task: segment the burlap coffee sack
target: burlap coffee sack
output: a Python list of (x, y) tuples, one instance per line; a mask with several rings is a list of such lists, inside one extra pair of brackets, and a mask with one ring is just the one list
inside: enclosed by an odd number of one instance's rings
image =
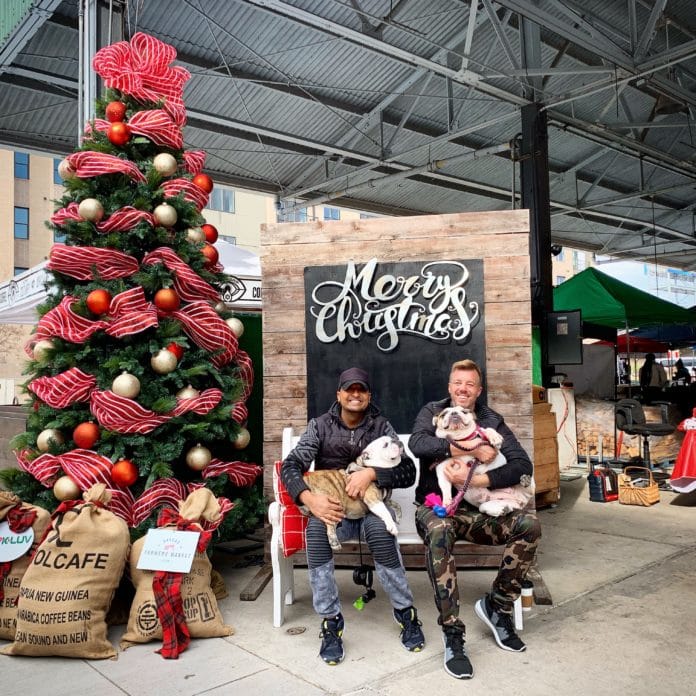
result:
[[(182, 578), (181, 593), (186, 623), (192, 638), (218, 637), (232, 635), (235, 629), (224, 623), (211, 583), (212, 567), (207, 553), (195, 553), (190, 572)], [(131, 608), (127, 629), (120, 642), (120, 647), (125, 650), (132, 645), (163, 639), (163, 631), (158, 617), (152, 583), (156, 571), (138, 569), (137, 565), (145, 542), (144, 537), (133, 543), (129, 564), (131, 576), (136, 592)], [(209, 489), (199, 488), (178, 505), (180, 518), (197, 522), (216, 522), (220, 516), (220, 507), (214, 495)], [(166, 526), (174, 529), (175, 524)]]
[(0, 601), (0, 639), (7, 640), (13, 640), (15, 635), (17, 608), (16, 604), (19, 593), (21, 580), (29, 565), (32, 554), (39, 544), (50, 519), (50, 514), (44, 509), (27, 503), (23, 503), (19, 497), (7, 491), (0, 491), (0, 522), (5, 521), (9, 512), (19, 506), (23, 510), (33, 510), (36, 516), (31, 526), (33, 533), (33, 541), (30, 549), (23, 555), (12, 561), (10, 570), (2, 583), (2, 593), (3, 597)]
[(21, 582), (17, 612), (17, 624), (14, 641), (0, 652), (10, 655), (44, 656), (48, 655), (94, 659), (114, 657), (117, 652), (108, 640), (105, 616), (124, 569), (129, 547), (129, 531), (126, 522), (105, 508), (111, 497), (104, 484), (96, 484), (83, 494), (83, 501), (65, 501), (53, 515), (48, 534), (37, 550)]

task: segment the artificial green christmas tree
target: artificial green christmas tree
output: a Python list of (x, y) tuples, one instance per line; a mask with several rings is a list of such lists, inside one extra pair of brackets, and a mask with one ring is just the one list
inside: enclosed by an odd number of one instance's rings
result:
[(244, 460), (249, 437), (246, 402), (253, 385), (252, 361), (238, 346), (239, 321), (224, 307), (219, 288), (225, 281), (214, 244), (218, 232), (201, 214), (214, 184), (203, 171), (205, 152), (185, 150), (182, 131), (186, 118), (182, 89), (190, 74), (184, 69), (173, 65), (175, 49), (142, 32), (97, 52), (93, 65), (108, 90), (96, 106), (97, 118), (87, 125), (83, 144), (58, 167), (67, 189), (50, 222), (62, 242), (53, 245), (47, 267), (51, 273), (49, 296), (27, 350), (30, 358), (26, 388), (31, 397), (26, 432), (14, 439), (19, 469), (2, 472), (3, 483), (23, 499), (53, 510), (64, 499), (76, 498), (93, 483), (105, 482), (112, 492), (112, 510), (128, 521), (135, 538), (151, 526), (161, 505), (174, 505), (196, 487), (205, 486), (228, 500), (226, 520), (217, 532), (219, 542), (237, 536), (255, 526), (264, 507), (257, 465)]

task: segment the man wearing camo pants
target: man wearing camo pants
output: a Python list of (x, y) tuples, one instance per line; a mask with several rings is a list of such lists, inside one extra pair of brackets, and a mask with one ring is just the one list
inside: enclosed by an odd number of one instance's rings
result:
[[(456, 443), (435, 436), (434, 417), (449, 406), (458, 406), (475, 411), (478, 423), (482, 428), (492, 427), (504, 437), (501, 451), (507, 459), (506, 465), (484, 474), (474, 474), (469, 481), (469, 487), (502, 488), (518, 484), (523, 475), (532, 476), (533, 468), (530, 459), (500, 415), (477, 400), (483, 390), (481, 370), (473, 360), (463, 360), (454, 363), (451, 369), (448, 388), (449, 398), (426, 404), (418, 413), (409, 442), (409, 449), (420, 461), (420, 476), (416, 494), (416, 527), (426, 546), (426, 560), (439, 614), (438, 621), (443, 630), (445, 671), (455, 678), (464, 679), (473, 677), (473, 668), (464, 648), (465, 626), (459, 616), (459, 596), (454, 545), (457, 540), (465, 540), (476, 544), (505, 546), (500, 566), (490, 592), (475, 603), (475, 613), (491, 631), (498, 646), (507, 651), (522, 652), (527, 648), (515, 632), (512, 614), (513, 604), (521, 592), (521, 585), (534, 558), (541, 532), (538, 518), (534, 510), (517, 511), (498, 517), (487, 516), (463, 500), (453, 516), (440, 517), (433, 508), (424, 504), (427, 494), (440, 493), (434, 464), (462, 453), (463, 449), (484, 464), (495, 458), (495, 450), (480, 438)], [(446, 477), (455, 486), (461, 487), (466, 482), (468, 469), (447, 465)]]

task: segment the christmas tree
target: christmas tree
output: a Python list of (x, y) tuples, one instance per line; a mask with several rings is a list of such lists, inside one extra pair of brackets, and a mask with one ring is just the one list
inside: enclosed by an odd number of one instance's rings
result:
[(203, 171), (205, 152), (185, 150), (182, 131), (186, 118), (182, 89), (190, 73), (172, 63), (176, 56), (174, 48), (140, 32), (131, 39), (102, 48), (92, 61), (107, 90), (96, 106), (97, 118), (86, 125), (83, 144), (58, 166), (66, 189), (49, 224), (63, 241), (52, 246), (47, 267), (51, 275), (47, 302), (39, 310), (40, 318), (26, 349), (29, 356), (26, 389), (30, 397), (26, 431), (13, 440), (19, 469), (2, 471), (2, 482), (24, 500), (52, 510), (63, 500), (75, 498), (97, 481), (106, 483), (112, 493), (111, 509), (127, 521), (135, 539), (153, 525), (159, 507), (184, 499), (191, 490), (204, 485), (228, 500), (226, 522), (216, 531), (220, 542), (253, 529), (264, 509), (257, 465), (243, 460), (249, 439), (246, 400), (254, 384), (251, 360), (237, 345), (244, 325), (226, 309), (218, 290), (225, 279), (214, 244), (219, 232), (201, 214), (214, 184)]

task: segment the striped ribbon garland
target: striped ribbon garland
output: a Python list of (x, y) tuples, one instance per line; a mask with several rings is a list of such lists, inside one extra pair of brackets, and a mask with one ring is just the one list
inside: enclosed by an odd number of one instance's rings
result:
[(136, 209), (131, 206), (126, 206), (111, 214), (107, 219), (101, 222), (96, 225), (98, 231), (102, 233), (108, 233), (116, 231), (127, 231), (132, 229), (142, 221), (146, 222), (152, 227), (156, 227), (156, 222), (152, 213)]
[(61, 227), (67, 223), (72, 221), (76, 222), (83, 221), (78, 211), (79, 205), (75, 202), (71, 202), (66, 208), (62, 208), (56, 211), (50, 218), (50, 222), (56, 226)]
[(123, 41), (112, 44), (99, 50), (93, 58), (93, 68), (102, 78), (106, 87), (116, 89), (142, 102), (157, 102), (164, 100), (163, 108), (171, 115), (176, 124), (183, 125), (186, 119), (186, 112), (183, 100), (183, 85), (191, 76), (187, 70), (179, 66), (170, 67), (170, 63), (176, 59), (176, 49), (149, 35), (139, 32), (131, 38), (130, 42)]
[[(157, 145), (180, 150), (183, 146), (183, 138), (180, 126), (175, 123), (167, 112), (161, 109), (152, 109), (135, 112), (128, 120), (127, 124), (132, 135), (138, 135), (146, 137)], [(93, 129), (100, 132), (107, 133), (111, 125), (111, 121), (96, 118), (93, 122), (88, 122), (85, 127), (85, 132), (87, 136), (91, 135)]]
[(194, 176), (200, 173), (203, 168), (207, 154), (204, 150), (186, 150), (183, 154), (184, 163), (186, 170)]
[(196, 206), (199, 212), (206, 206), (209, 197), (208, 193), (194, 184), (189, 179), (181, 178), (177, 178), (163, 182), (161, 187), (164, 192), (166, 198), (173, 198), (182, 193), (184, 200), (191, 202)]
[(228, 364), (234, 359), (238, 351), (238, 342), (235, 335), (227, 324), (205, 301), (194, 302), (179, 310), (172, 312), (171, 316), (179, 320), (184, 330), (198, 346), (212, 353), (211, 362), (218, 368)]
[(28, 384), (28, 388), (42, 401), (54, 408), (62, 409), (74, 403), (88, 401), (91, 393), (96, 385), (96, 378), (83, 372), (78, 367), (74, 367), (57, 375), (40, 377), (33, 380)]
[(174, 287), (181, 298), (188, 302), (200, 300), (206, 300), (217, 303), (220, 299), (220, 293), (197, 274), (169, 247), (158, 247), (144, 256), (142, 263), (145, 265), (159, 263), (163, 263), (167, 269), (173, 272), (174, 278)]
[(139, 271), (139, 264), (136, 258), (122, 252), (112, 249), (83, 246), (77, 247), (57, 243), (52, 246), (46, 268), (80, 280), (93, 280), (95, 271), (102, 280), (109, 280), (128, 277)]
[(227, 474), (230, 480), (235, 486), (244, 487), (251, 485), (257, 477), (261, 474), (263, 469), (259, 465), (251, 463), (239, 461), (226, 462), (217, 458), (213, 458), (210, 463), (202, 472), (202, 477), (205, 479), (216, 477), (222, 474)]
[(145, 177), (135, 164), (129, 160), (105, 153), (90, 151), (81, 151), (71, 154), (66, 158), (74, 172), (75, 177), (86, 179), (105, 174), (122, 173), (136, 181), (145, 182)]

